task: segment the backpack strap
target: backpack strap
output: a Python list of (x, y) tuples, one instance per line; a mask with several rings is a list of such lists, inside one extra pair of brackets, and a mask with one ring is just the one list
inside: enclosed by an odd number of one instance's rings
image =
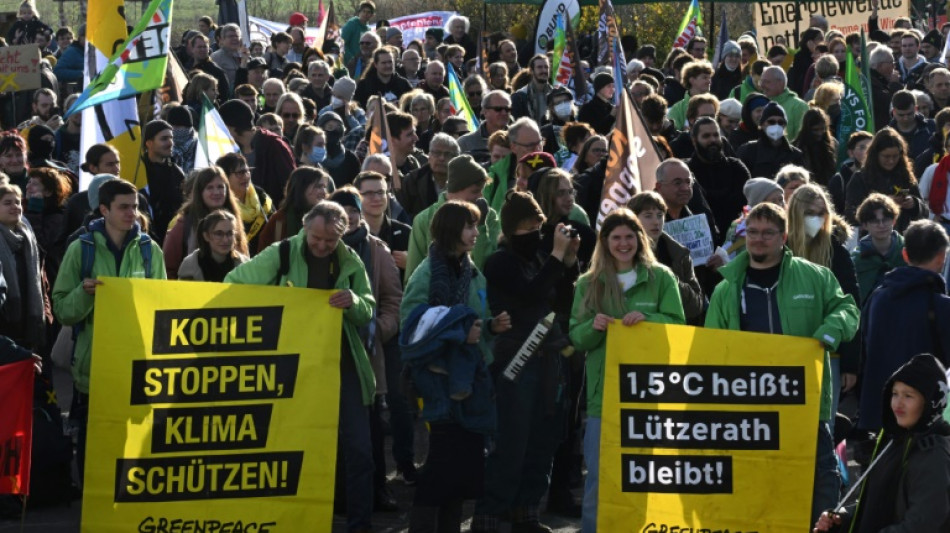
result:
[[(91, 277), (95, 259), (95, 244), (92, 232), (87, 232), (77, 237), (80, 243), (81, 253), (80, 276), (80, 282)], [(72, 327), (72, 339), (74, 343), (73, 358), (75, 357), (75, 343), (85, 326), (85, 320), (76, 323)]]
[(280, 241), (279, 245), (279, 260), (280, 262), (278, 272), (275, 281), (275, 285), (280, 285), (281, 280), (288, 275), (290, 266), (290, 239), (285, 239)]
[(152, 277), (152, 239), (146, 234), (142, 232), (139, 236), (139, 246), (142, 257), (144, 270), (146, 278), (151, 279)]

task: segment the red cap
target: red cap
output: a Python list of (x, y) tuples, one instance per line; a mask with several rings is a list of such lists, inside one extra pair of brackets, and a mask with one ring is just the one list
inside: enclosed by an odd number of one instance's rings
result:
[(299, 12), (295, 12), (290, 16), (289, 21), (290, 26), (304, 26), (308, 22), (308, 18), (303, 14)]

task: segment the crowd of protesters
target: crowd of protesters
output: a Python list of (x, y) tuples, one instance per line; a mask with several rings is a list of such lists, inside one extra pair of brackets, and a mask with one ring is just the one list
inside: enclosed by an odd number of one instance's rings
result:
[[(860, 35), (836, 32), (818, 15), (799, 36), (797, 51), (787, 43), (760, 50), (752, 31), (721, 45), (719, 64), (709, 62), (714, 46), (700, 36), (660, 57), (658, 47), (624, 35), (624, 73), (596, 63), (596, 37), (580, 35), (576, 67), (583, 79), (552, 83), (551, 52), (536, 54), (523, 24), (486, 36), (484, 62), (469, 19), (458, 15), (409, 42), (364, 0), (335, 36), (316, 49), (306, 43), (307, 16), (294, 12), (286, 30), (244, 47), (240, 25), (203, 16), (172, 51), (190, 78), (182, 96), (142, 126), (142, 151), (131, 161), (104, 143), (81, 149), (82, 115), (61, 119), (81, 88), (86, 27), (51, 29), (27, 0), (5, 43), (39, 45), (43, 88), (0, 97), (4, 133), (0, 134), (0, 332), (10, 344), (3, 361), (49, 355), (67, 341), (74, 393), (67, 411), (76, 431), (77, 485), (81, 487), (89, 406), (93, 313), (100, 276), (117, 276), (334, 289), (328, 304), (343, 310), (336, 507), (350, 532), (372, 531), (374, 513), (398, 510), (389, 483), (415, 486), (409, 516), (410, 532), (458, 532), (465, 500), (475, 500), (471, 531), (551, 532), (541, 519), (542, 510), (580, 519), (584, 533), (596, 531), (602, 403), (607, 329), (656, 322), (814, 338), (826, 352), (811, 511), (801, 525), (822, 531), (857, 523), (856, 531), (946, 529), (950, 520), (950, 427), (940, 421), (948, 389), (943, 369), (950, 356), (950, 300), (945, 283), (950, 224), (950, 73), (941, 54), (950, 25), (924, 32), (903, 18), (885, 32), (873, 10), (867, 54), (875, 130), (838, 139), (847, 53), (861, 61)], [(618, 90), (629, 92), (663, 161), (655, 171), (655, 190), (642, 191), (595, 226), (610, 165)], [(866, 482), (857, 506), (833, 509), (843, 491), (834, 438), (839, 398), (853, 394), (859, 405), (850, 437), (866, 456), (888, 463)], [(203, 101), (211, 101), (240, 150), (203, 167), (196, 163)], [(663, 229), (666, 222), (696, 215), (706, 217), (716, 252), (700, 259)], [(479, 126), (457, 116), (447, 85), (453, 69)], [(145, 169), (147, 186), (140, 189), (117, 177), (129, 165)], [(384, 112), (387, 154), (373, 153), (371, 135)], [(427, 457), (416, 463), (416, 426), (427, 422)], [(539, 324), (548, 333), (513, 365)], [(81, 172), (95, 177), (79, 192)]]

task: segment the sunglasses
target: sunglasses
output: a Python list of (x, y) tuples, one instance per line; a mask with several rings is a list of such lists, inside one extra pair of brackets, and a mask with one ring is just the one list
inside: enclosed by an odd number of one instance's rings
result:
[(511, 113), (511, 107), (499, 106), (489, 106), (485, 108), (497, 112)]

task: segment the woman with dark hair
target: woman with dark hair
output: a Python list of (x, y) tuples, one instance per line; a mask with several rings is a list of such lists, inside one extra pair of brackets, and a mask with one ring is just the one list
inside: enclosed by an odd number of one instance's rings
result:
[[(231, 193), (229, 181), (223, 171), (218, 166), (211, 166), (193, 172), (188, 181), (192, 183), (188, 200), (181, 208), (167, 233), (163, 246), (163, 251), (168, 279), (177, 279), (179, 268), (184, 257), (197, 249), (199, 241), (198, 225), (211, 211), (225, 209), (237, 218), (240, 214), (236, 201)], [(236, 247), (238, 252), (247, 255), (247, 244), (242, 226), (237, 230)]]
[(311, 166), (300, 166), (291, 173), (287, 182), (284, 198), (279, 208), (269, 219), (258, 236), (256, 253), (259, 253), (271, 244), (296, 235), (302, 227), (302, 218), (315, 205), (329, 196), (335, 189), (333, 179), (322, 169)]
[(804, 158), (803, 166), (811, 173), (812, 181), (826, 187), (829, 183), (831, 177), (835, 174), (837, 154), (837, 142), (830, 132), (830, 126), (829, 119), (826, 113), (820, 109), (812, 108), (805, 112), (802, 119), (802, 126), (793, 144), (801, 150)]
[(45, 255), (45, 269), (50, 286), (54, 284), (65, 250), (65, 236), (62, 232), (65, 215), (64, 205), (71, 192), (69, 180), (58, 171), (50, 168), (30, 169), (26, 192), (26, 216), (35, 235), (37, 243)]
[[(487, 365), (492, 362), (491, 339), (511, 328), (510, 318), (504, 312), (493, 318), (486, 302), (486, 279), (473, 263), (470, 256), (479, 234), (477, 227), (481, 214), (473, 203), (451, 200), (439, 207), (432, 219), (430, 232), (432, 239), (428, 254), (409, 279), (400, 308), (402, 358), (423, 401), (422, 416), (430, 426), (429, 451), (417, 483), (408, 531), (413, 533), (437, 531), (459, 531), (464, 500), (481, 498), (484, 486), (484, 453), (485, 435), (494, 432), (496, 419), (492, 382)], [(448, 307), (449, 311), (442, 316), (440, 307)]]
[(218, 82), (213, 76), (200, 72), (193, 74), (188, 84), (185, 88), (183, 98), (184, 104), (191, 110), (193, 122), (197, 122), (196, 117), (200, 117), (203, 103), (203, 97), (207, 97), (212, 104), (216, 104), (219, 96)]
[(25, 188), (28, 179), (27, 172), (28, 168), (27, 161), (27, 147), (26, 142), (20, 135), (15, 132), (4, 132), (0, 134), (0, 172), (4, 173), (9, 179), (9, 183), (18, 186), (21, 190)]
[(901, 207), (901, 214), (895, 226), (896, 230), (901, 233), (914, 221), (929, 216), (929, 210), (921, 199), (917, 181), (912, 170), (912, 163), (908, 157), (906, 143), (898, 132), (892, 128), (886, 126), (875, 134), (867, 153), (865, 164), (860, 171), (854, 173), (846, 188), (845, 209), (845, 218), (853, 225), (857, 225), (856, 214), (857, 208), (872, 191), (890, 196)]
[(20, 189), (14, 185), (0, 182), (0, 265), (6, 286), (4, 303), (0, 311), (0, 334), (9, 337), (17, 344), (38, 353), (45, 346), (48, 309), (42, 286), (41, 253), (32, 229), (23, 221)]
[(591, 135), (583, 144), (579, 152), (572, 170), (573, 175), (578, 175), (584, 172), (593, 166), (608, 154), (609, 145), (606, 138), (601, 135)]
[(947, 496), (950, 485), (950, 427), (943, 417), (948, 402), (947, 393), (950, 387), (947, 382), (946, 369), (932, 354), (918, 354), (891, 375), (882, 392), (883, 429), (878, 437), (872, 457), (877, 464), (864, 480), (855, 503), (824, 512), (815, 525), (814, 532), (842, 531), (857, 532), (919, 531), (950, 531), (950, 501)]
[(272, 200), (263, 189), (251, 183), (251, 171), (242, 153), (230, 153), (223, 156), (216, 161), (216, 165), (223, 170), (229, 181), (232, 194), (235, 198), (247, 241), (248, 249), (252, 253), (257, 250), (257, 242), (258, 236), (270, 216), (274, 214), (275, 209)]
[(769, 99), (761, 93), (753, 92), (748, 95), (742, 106), (741, 119), (739, 126), (729, 133), (729, 140), (730, 144), (736, 152), (743, 145), (751, 141), (757, 140), (760, 135), (759, 120), (765, 107), (769, 103)]
[(582, 532), (595, 533), (598, 499), (601, 414), (606, 354), (606, 332), (609, 324), (619, 322), (627, 328), (645, 321), (662, 323), (685, 324), (685, 318), (675, 275), (665, 266), (657, 262), (653, 254), (651, 244), (639, 220), (633, 212), (626, 208), (618, 208), (605, 217), (600, 229), (590, 268), (577, 282), (570, 322), (570, 337), (575, 349), (587, 351), (586, 365), (587, 387), (587, 424), (583, 447), (588, 473), (585, 482), (582, 517)]
[(226, 210), (218, 209), (210, 213), (201, 220), (197, 227), (198, 241), (198, 247), (182, 261), (178, 271), (178, 279), (199, 281), (222, 282), (227, 274), (237, 266), (247, 261), (249, 257), (237, 251), (236, 246), (240, 236), (239, 227), (236, 217)]
[(805, 81), (805, 77), (809, 68), (814, 62), (814, 55), (816, 47), (824, 42), (824, 34), (820, 28), (810, 27), (801, 33), (799, 41), (800, 45), (798, 51), (795, 55), (792, 65), (788, 72), (788, 78), (787, 87), (796, 93), (800, 98), (804, 97), (807, 89), (804, 85)]
[[(120, 163), (118, 151), (105, 143), (92, 145), (86, 152), (85, 162), (80, 166), (81, 170), (95, 176), (101, 174), (108, 174), (118, 177), (120, 172)], [(89, 202), (88, 190), (73, 193), (67, 200), (65, 207), (65, 217), (62, 232), (64, 239), (85, 223), (86, 219), (94, 209)], [(143, 195), (140, 195), (140, 204), (139, 209), (147, 211), (147, 206), (141, 205)]]

